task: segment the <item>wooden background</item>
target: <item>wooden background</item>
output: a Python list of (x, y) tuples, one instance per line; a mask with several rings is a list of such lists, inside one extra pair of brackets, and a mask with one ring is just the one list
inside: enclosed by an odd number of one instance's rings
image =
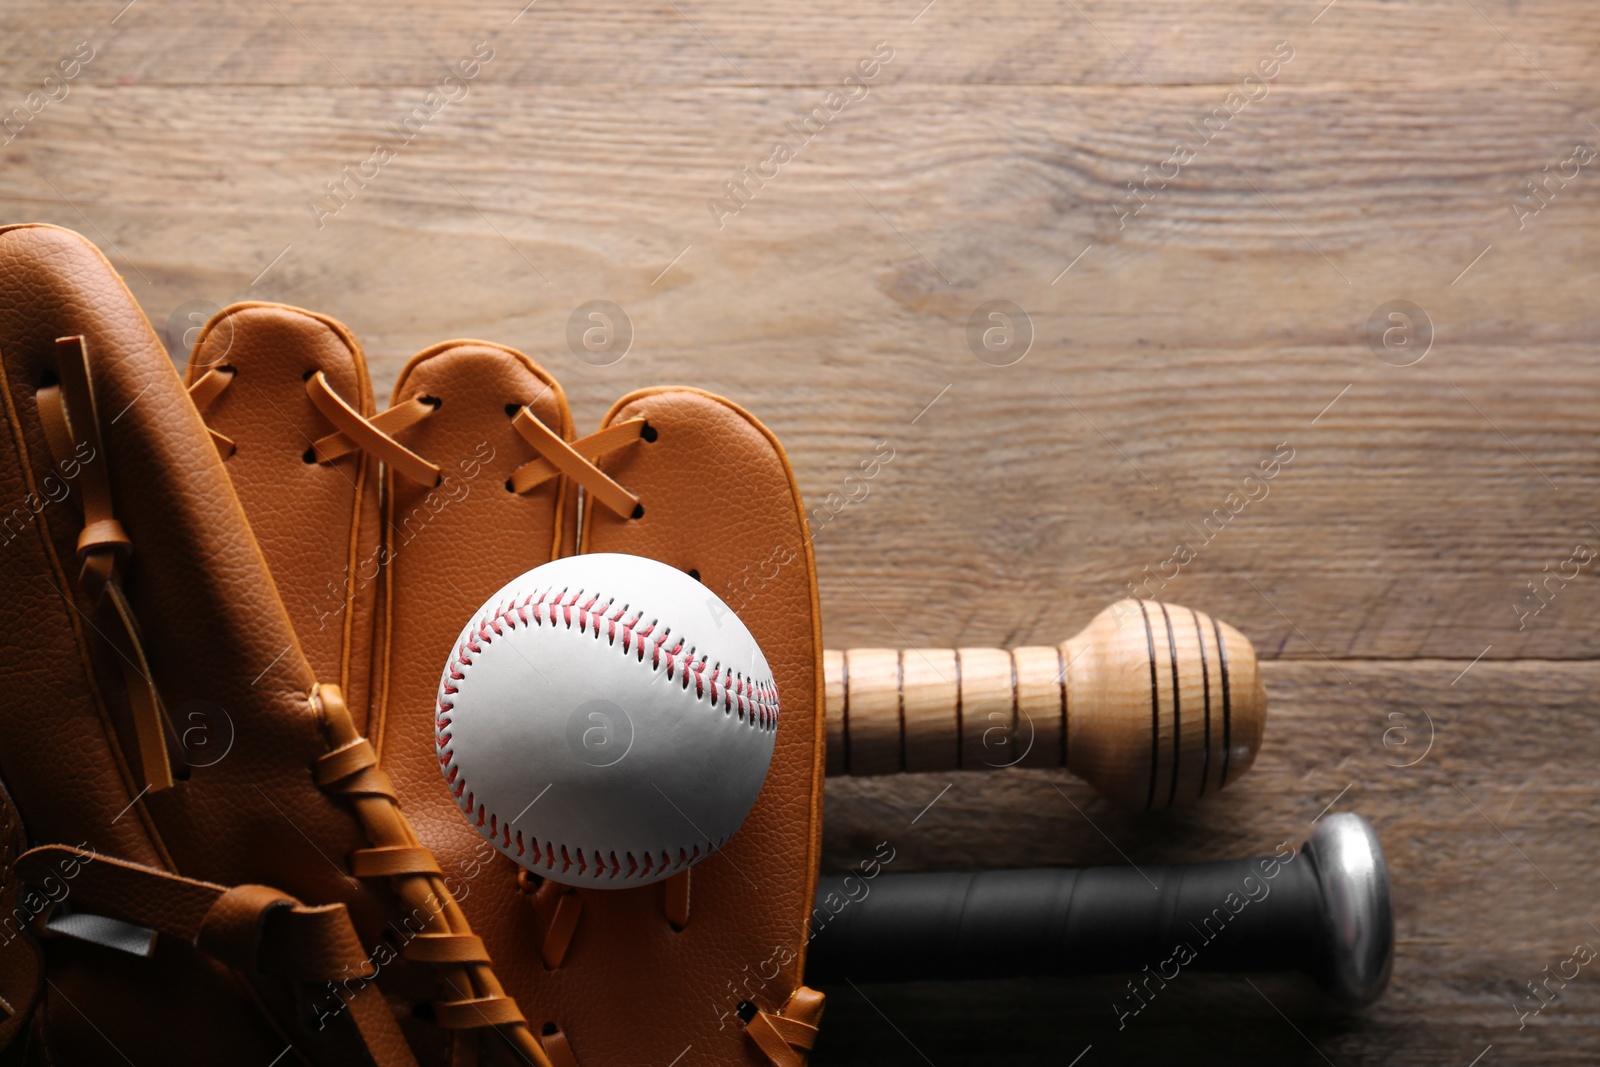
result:
[[(622, 392), (659, 381), (692, 381), (745, 403), (785, 440), (808, 497), (819, 503), (883, 441), (895, 457), (815, 541), (829, 645), (1058, 642), (1160, 561), (1281, 442), (1296, 458), (1162, 593), (1235, 623), (1259, 648), (1273, 708), (1257, 769), (1223, 796), (1167, 816), (1120, 814), (1056, 773), (1014, 772), (830, 782), (826, 836), (829, 869), (846, 868), (889, 840), (897, 869), (1186, 860), (1260, 853), (1305, 837), (1323, 808), (1361, 812), (1377, 826), (1391, 861), (1400, 949), (1390, 993), (1355, 1016), (1332, 1011), (1302, 979), (1186, 976), (1119, 1033), (1115, 979), (833, 989), (818, 1064), (893, 1063), (1593, 1063), (1600, 1048), (1600, 973), (1589, 967), (1521, 1030), (1513, 1003), (1584, 941), (1600, 948), (1596, 822), (1597, 591), (1592, 562), (1519, 630), (1518, 606), (1581, 545), (1600, 548), (1596, 419), (1600, 163), (1564, 163), (1600, 139), (1600, 10), (1576, 0), (1465, 0), (1184, 3), (1177, 0), (1020, 0), (768, 5), (742, 0), (202, 4), (193, 0), (9, 1), (0, 11), (4, 109), (17, 108), (84, 39), (95, 57), (0, 150), (2, 218), (67, 224), (101, 244), (176, 347), (189, 314), (245, 298), (294, 302), (339, 316), (365, 341), (382, 392), (412, 351), (454, 335), (516, 344), (560, 375), (585, 426)], [(720, 229), (707, 203), (884, 41), (894, 57), (855, 100)], [(320, 228), (310, 203), (345, 164), (357, 166), (478, 41), (495, 49), (475, 80)], [(1293, 61), (1124, 226), (1112, 207), (1284, 40)], [(598, 298), (624, 308), (635, 333), (628, 355), (604, 368), (577, 359), (565, 340), (572, 310)], [(993, 367), (968, 347), (967, 319), (990, 299), (1024, 308), (1034, 341), (1020, 363)], [(1368, 317), (1397, 298), (1426, 309), (1433, 345), (1414, 366), (1367, 342)], [(1517, 218), (1518, 191), (1562, 168), (1537, 215)]]

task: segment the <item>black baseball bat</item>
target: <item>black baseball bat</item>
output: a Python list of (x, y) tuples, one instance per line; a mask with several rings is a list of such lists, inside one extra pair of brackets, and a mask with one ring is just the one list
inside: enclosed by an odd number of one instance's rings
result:
[(1335, 999), (1351, 1007), (1369, 1004), (1381, 994), (1391, 974), (1394, 945), (1387, 862), (1371, 825), (1355, 814), (1335, 814), (1322, 819), (1298, 853), (1286, 844), (1273, 856), (1192, 864), (866, 876), (860, 873), (819, 879), (806, 981), (880, 982), (1148, 972), (1163, 983), (1185, 970), (1220, 972), (1303, 971)]

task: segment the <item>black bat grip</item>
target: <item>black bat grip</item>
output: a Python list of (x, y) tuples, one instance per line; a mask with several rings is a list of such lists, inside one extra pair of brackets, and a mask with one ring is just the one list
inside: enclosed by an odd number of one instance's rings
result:
[(1393, 945), (1386, 866), (1371, 827), (1357, 816), (1330, 816), (1297, 856), (1286, 846), (1273, 856), (1183, 865), (885, 875), (869, 880), (859, 874), (820, 879), (807, 970), (807, 981), (851, 980), (861, 982), (1130, 973), (1148, 968), (1170, 979), (1176, 971), (1305, 971), (1346, 1004), (1370, 1003), (1387, 983)]

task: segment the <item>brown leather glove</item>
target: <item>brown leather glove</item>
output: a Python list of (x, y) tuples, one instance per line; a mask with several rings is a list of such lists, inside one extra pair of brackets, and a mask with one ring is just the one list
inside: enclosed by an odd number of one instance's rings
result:
[[(369, 698), (369, 635), (344, 642), (331, 662), (301, 599), (283, 601), (233, 486), (253, 489), (251, 515), (283, 553), (281, 532), (308, 557), (330, 543), (354, 551), (356, 522), (315, 495), (316, 479), (378, 483), (373, 462), (360, 450), (323, 465), (292, 455), (298, 476), (259, 491), (244, 479), (254, 445), (283, 432), (270, 408), (280, 397), (262, 389), (258, 434), (241, 434), (232, 470), (174, 374), (169, 358), (110, 264), (81, 236), (52, 226), (0, 227), (0, 382), (6, 425), (0, 444), (0, 672), (7, 698), (0, 731), (0, 897), (0, 1039), (45, 1062), (413, 1064), (417, 1061), (472, 1063), (485, 1031), (532, 1063), (548, 1062), (447, 887), (447, 876), (413, 830), (373, 749), (362, 737)], [(370, 625), (374, 603), (352, 582), (330, 626)], [(343, 392), (363, 404), (363, 381), (335, 378)], [(16, 814), (33, 849), (17, 857)], [(347, 347), (341, 373), (363, 374)], [(260, 506), (269, 499), (290, 513), (270, 517)], [(406, 1015), (407, 1041), (389, 1000)]]
[[(801, 1064), (814, 1036), (823, 1001), (801, 981), (818, 856), (822, 783), (821, 653), (813, 565), (797, 490), (780, 446), (753, 417), (728, 402), (691, 388), (648, 390), (620, 400), (597, 433), (578, 441), (560, 385), (525, 355), (485, 341), (454, 341), (420, 352), (399, 376), (391, 408), (375, 414), (359, 347), (337, 323), (296, 309), (257, 303), (221, 311), (197, 340), (188, 375), (196, 402), (232, 454), (226, 463), (312, 666), (370, 697), (369, 734), (403, 805), (554, 1064), (670, 1063), (690, 1049), (701, 1063)], [(434, 747), (434, 707), (439, 675), (461, 625), (492, 592), (518, 573), (576, 550), (647, 555), (687, 571), (735, 607), (762, 645), (778, 683), (784, 713), (770, 773), (754, 810), (724, 851), (664, 883), (623, 890), (569, 888), (541, 880), (492, 849), (464, 818), (441, 775)]]

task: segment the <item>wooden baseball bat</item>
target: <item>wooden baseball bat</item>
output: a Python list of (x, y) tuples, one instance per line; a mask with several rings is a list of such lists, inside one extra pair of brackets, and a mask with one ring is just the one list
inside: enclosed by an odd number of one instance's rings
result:
[(825, 652), (829, 775), (865, 775), (1010, 767), (1066, 767), (1115, 803), (1136, 808), (1165, 808), (1217, 791), (1251, 767), (1263, 736), (1266, 702), (1253, 647), (1236, 629), (1197, 611), (1160, 602), (1128, 599), (1112, 604), (1076, 635), (1056, 647), (929, 649), (858, 649)]

